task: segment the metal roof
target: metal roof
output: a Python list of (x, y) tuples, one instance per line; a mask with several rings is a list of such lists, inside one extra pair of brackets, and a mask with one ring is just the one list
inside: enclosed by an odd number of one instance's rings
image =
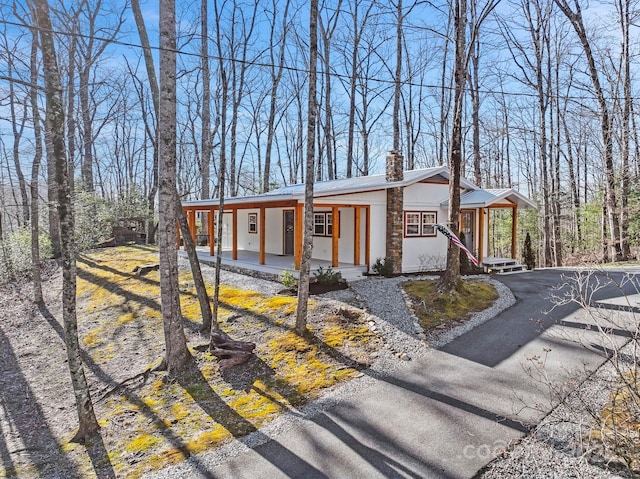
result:
[[(314, 198), (344, 194), (381, 190), (394, 187), (407, 186), (431, 178), (440, 178), (448, 180), (449, 176), (448, 166), (441, 166), (416, 170), (411, 170), (403, 172), (403, 180), (398, 182), (386, 182), (386, 175), (382, 174), (324, 181), (314, 182)], [(250, 196), (226, 198), (224, 203), (230, 205), (255, 202), (259, 201), (270, 202), (285, 200), (302, 200), (304, 196), (305, 185), (303, 183), (283, 187), (263, 194)], [(219, 199), (214, 198), (201, 200), (184, 201), (183, 206), (201, 206), (218, 205)], [(461, 178), (461, 184), (464, 188), (477, 189), (478, 187), (466, 179)]]
[[(481, 189), (466, 191), (461, 195), (461, 207), (488, 207), (504, 200), (508, 200), (522, 208), (536, 208), (536, 204), (517, 191), (511, 188), (503, 188), (501, 189)], [(446, 207), (449, 201), (447, 198), (441, 204)]]

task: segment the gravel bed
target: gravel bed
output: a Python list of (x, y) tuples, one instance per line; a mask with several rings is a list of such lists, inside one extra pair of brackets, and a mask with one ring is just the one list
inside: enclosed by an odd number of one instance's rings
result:
[[(475, 315), (469, 322), (470, 326), (463, 325), (442, 335), (426, 338), (415, 316), (408, 310), (407, 301), (400, 285), (410, 278), (405, 277), (389, 278), (374, 277), (352, 282), (349, 289), (312, 297), (317, 301), (338, 301), (362, 308), (368, 313), (371, 330), (379, 332), (387, 346), (381, 349), (371, 368), (362, 372), (360, 377), (347, 382), (329, 391), (320, 398), (300, 408), (292, 409), (264, 427), (259, 431), (197, 456), (193, 456), (184, 462), (144, 476), (145, 479), (166, 479), (178, 477), (203, 478), (209, 477), (208, 469), (251, 448), (262, 444), (299, 425), (307, 419), (321, 413), (342, 401), (372, 386), (378, 378), (391, 374), (398, 368), (409, 365), (411, 360), (428, 353), (434, 344), (444, 344), (497, 314), (512, 304), (514, 299), (510, 291), (500, 283), (487, 278), (498, 290), (500, 297), (491, 309)], [(222, 282), (236, 287), (253, 289), (269, 294), (276, 294), (283, 287), (280, 283), (224, 271), (220, 273)], [(202, 268), (204, 277), (213, 280), (214, 269), (204, 264)], [(188, 268), (188, 260), (180, 258), (181, 267)], [(411, 279), (435, 279), (435, 276), (418, 276)]]
[[(283, 289), (283, 285), (277, 282), (224, 270), (221, 270), (220, 277), (221, 284), (223, 284), (243, 289), (249, 289), (261, 292), (265, 294), (272, 295)], [(213, 284), (215, 277), (215, 268), (201, 263), (201, 270), (204, 278)], [(179, 254), (178, 260), (179, 268), (190, 271), (189, 260), (185, 257)]]
[[(531, 434), (514, 444), (499, 457), (487, 466), (477, 479), (496, 479), (525, 477), (532, 479), (563, 478), (592, 479), (629, 479), (631, 475), (625, 472), (611, 471), (601, 453), (601, 445), (588, 440), (592, 425), (591, 414), (598, 414), (607, 403), (616, 383), (616, 372), (611, 362), (605, 362), (600, 368), (580, 384), (554, 409), (546, 416)], [(631, 343), (621, 351), (630, 350)], [(566, 388), (571, 391), (571, 382)]]

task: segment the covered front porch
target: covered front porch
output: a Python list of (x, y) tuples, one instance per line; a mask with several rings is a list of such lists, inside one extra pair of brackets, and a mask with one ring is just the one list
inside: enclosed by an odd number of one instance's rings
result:
[[(235, 259), (232, 250), (228, 248), (222, 251), (221, 262), (225, 269), (246, 274), (253, 274), (257, 272), (263, 275), (277, 279), (286, 269), (297, 279), (299, 272), (295, 267), (295, 258), (291, 255), (265, 253), (263, 262), (258, 251), (238, 250)], [(334, 267), (331, 261), (319, 259), (311, 259), (311, 275), (321, 267), (325, 270), (330, 267), (335, 271), (339, 271), (345, 280), (352, 281), (363, 278), (368, 269), (366, 265), (356, 265), (340, 262)], [(206, 247), (197, 247), (197, 254), (200, 262), (205, 264), (214, 265), (216, 261), (216, 256), (211, 254), (208, 246)], [(186, 256), (186, 252), (180, 251), (181, 255)]]
[[(228, 269), (243, 271), (256, 271), (278, 277), (286, 269), (297, 277), (302, 257), (303, 220), (304, 204), (298, 201), (264, 195), (262, 199), (232, 198), (225, 204), (223, 216), (219, 214), (218, 204), (201, 205), (196, 202), (183, 206), (191, 235), (197, 242), (200, 261), (214, 263), (216, 255), (216, 237), (219, 233), (217, 221), (222, 222), (222, 263)], [(311, 270), (316, 272), (318, 268), (339, 270), (345, 279), (360, 278), (370, 267), (370, 207), (366, 204), (336, 203), (330, 200), (314, 201), (313, 244)], [(182, 243), (178, 232), (178, 246)]]

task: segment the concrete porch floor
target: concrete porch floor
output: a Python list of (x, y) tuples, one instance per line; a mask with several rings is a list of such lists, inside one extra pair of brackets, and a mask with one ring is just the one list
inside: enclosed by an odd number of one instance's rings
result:
[[(223, 269), (228, 269), (237, 272), (249, 274), (256, 272), (273, 276), (273, 279), (277, 279), (286, 269), (298, 278), (298, 272), (295, 268), (295, 263), (293, 255), (287, 255), (265, 254), (265, 265), (259, 264), (259, 253), (245, 250), (238, 250), (238, 260), (232, 260), (232, 253), (231, 249), (223, 249), (222, 256), (222, 261)], [(361, 265), (357, 266), (347, 263), (339, 263), (338, 267), (332, 269), (341, 273), (343, 278), (348, 281), (353, 281), (364, 278), (363, 274), (367, 272), (367, 265)], [(198, 247), (197, 252), (200, 262), (211, 265), (215, 265), (216, 257), (209, 255), (209, 247)], [(311, 258), (311, 275), (321, 267), (325, 269), (331, 267), (331, 261)], [(179, 255), (186, 256), (185, 250), (180, 250)]]

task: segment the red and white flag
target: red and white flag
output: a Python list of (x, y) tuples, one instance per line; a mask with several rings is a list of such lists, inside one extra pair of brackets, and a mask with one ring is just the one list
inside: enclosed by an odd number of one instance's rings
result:
[(475, 266), (478, 266), (479, 262), (475, 257), (453, 232), (446, 226), (442, 224), (435, 224), (436, 228), (451, 241), (466, 253), (467, 257), (472, 261)]

